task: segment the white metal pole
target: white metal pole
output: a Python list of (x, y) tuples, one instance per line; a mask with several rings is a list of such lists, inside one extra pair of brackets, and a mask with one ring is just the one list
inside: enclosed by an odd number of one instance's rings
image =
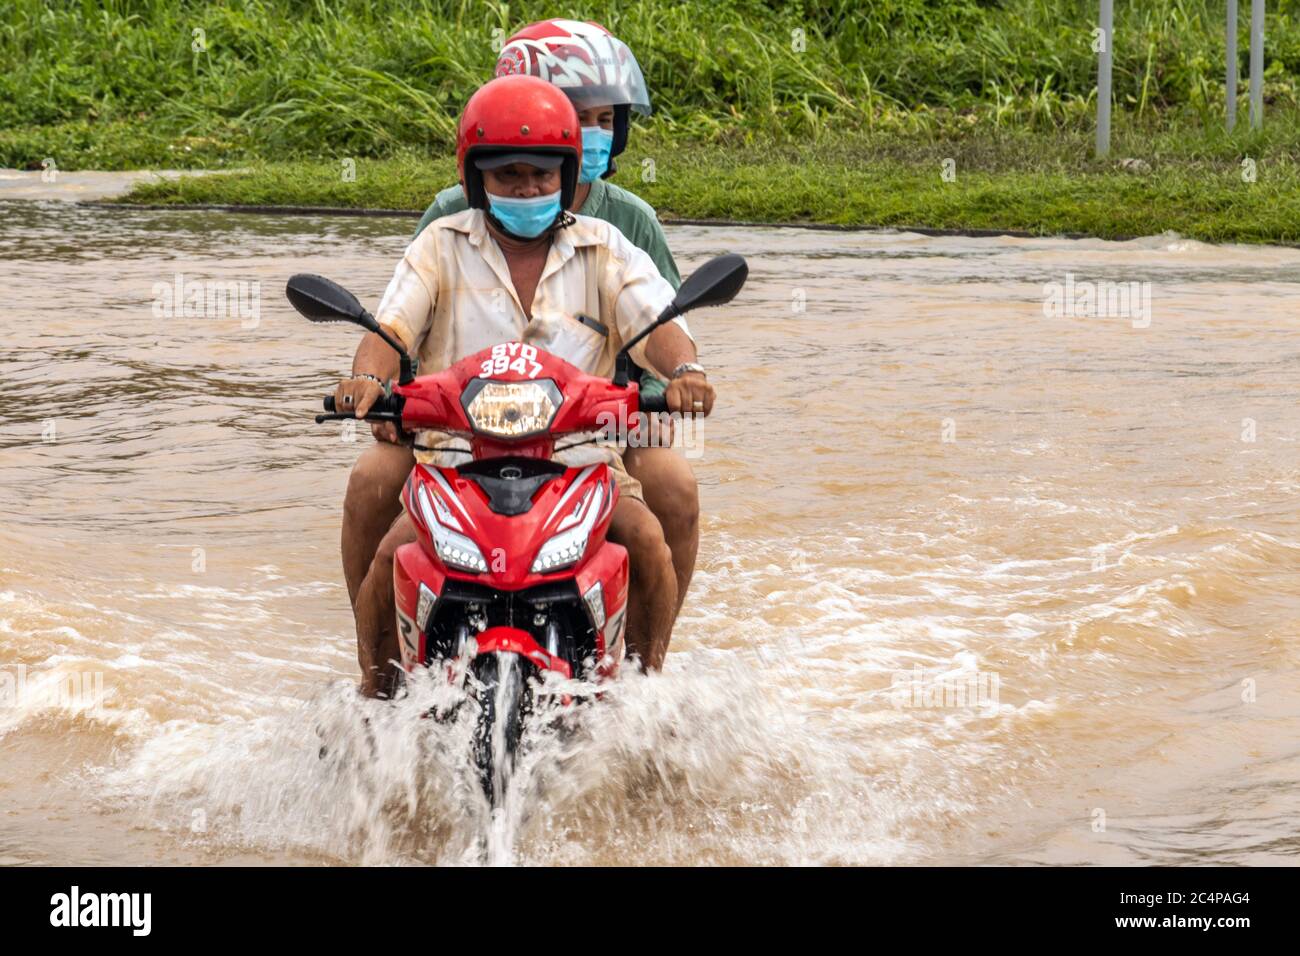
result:
[(1235, 125), (1238, 71), (1237, 54), (1237, 0), (1227, 0), (1226, 49), (1226, 129), (1231, 133)]
[(1100, 0), (1100, 24), (1101, 34), (1098, 55), (1096, 154), (1099, 158), (1109, 154), (1111, 114), (1113, 0)]
[(1252, 129), (1262, 128), (1262, 113), (1263, 109), (1262, 88), (1264, 28), (1265, 0), (1252, 0), (1251, 7), (1250, 72), (1250, 124)]

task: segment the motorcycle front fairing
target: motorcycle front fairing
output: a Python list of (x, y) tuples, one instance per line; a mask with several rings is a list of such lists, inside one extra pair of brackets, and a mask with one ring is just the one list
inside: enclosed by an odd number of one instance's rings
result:
[[(406, 430), (435, 429), (469, 439), (473, 459), (455, 468), (417, 464), (403, 490), (403, 502), (417, 532), (417, 542), (398, 548), (394, 571), (402, 665), (406, 669), (456, 657), (506, 650), (521, 654), (542, 670), (572, 676), (613, 675), (622, 656), (628, 581), (626, 549), (605, 539), (619, 492), (606, 463), (567, 467), (552, 460), (556, 436), (600, 430), (628, 417), (630, 389), (584, 373), (560, 359), (520, 343), (509, 343), (472, 355), (451, 368), (395, 389), (404, 399), (402, 422)], [(538, 383), (529, 391), (533, 420), (519, 419), (521, 435), (505, 437), (475, 429), (475, 414), (484, 414), (478, 395), (518, 387), (512, 383)], [(508, 415), (495, 425), (511, 428)]]

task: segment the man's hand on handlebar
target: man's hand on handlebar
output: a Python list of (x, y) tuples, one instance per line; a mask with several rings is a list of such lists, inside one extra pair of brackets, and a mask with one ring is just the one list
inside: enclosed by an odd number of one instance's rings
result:
[[(342, 381), (336, 389), (334, 399), (336, 411), (342, 413), (353, 412), (358, 419), (364, 419), (376, 402), (385, 395), (385, 389), (373, 378), (366, 376), (358, 376)], [(372, 434), (377, 441), (400, 444), (401, 438), (396, 424), (392, 422), (371, 422)]]
[(337, 387), (335, 393), (335, 403), (336, 411), (342, 413), (352, 412), (359, 419), (364, 418), (376, 401), (385, 394), (385, 389), (375, 378), (360, 376), (344, 379)]
[(685, 372), (668, 383), (664, 393), (668, 411), (686, 414), (701, 414), (705, 416), (710, 415), (715, 399), (715, 393), (704, 374), (697, 372)]

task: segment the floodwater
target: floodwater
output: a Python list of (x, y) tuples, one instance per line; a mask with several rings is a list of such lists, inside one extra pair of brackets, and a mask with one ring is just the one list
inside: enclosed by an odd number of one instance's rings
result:
[[(683, 272), (724, 250), (748, 256), (752, 279), (736, 303), (690, 319), (720, 397), (695, 461), (703, 502), (701, 562), (662, 676), (621, 679), (565, 742), (537, 738), (509, 814), (490, 822), (469, 776), (460, 729), (416, 720), (417, 706), (357, 702), (354, 644), (337, 554), (340, 503), (350, 463), (369, 440), (310, 420), (321, 396), (351, 361), (353, 329), (307, 325), (281, 298), (285, 277), (300, 270), (332, 275), (373, 308), (408, 237), (412, 222), (93, 209), (69, 204), (4, 203), (0, 227), (4, 355), (0, 375), (0, 863), (1041, 863), (1292, 863), (1300, 852), (1300, 388), (1300, 250), (1210, 246), (1166, 236), (1123, 243), (683, 227), (668, 230)], [(169, 314), (169, 292), (186, 281), (255, 283), (227, 314)], [(1099, 281), (1150, 283), (1122, 297), (1086, 285)]]

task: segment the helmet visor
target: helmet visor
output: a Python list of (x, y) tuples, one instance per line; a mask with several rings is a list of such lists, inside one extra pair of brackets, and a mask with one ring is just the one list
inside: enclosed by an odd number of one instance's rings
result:
[(589, 32), (575, 35), (559, 35), (538, 39), (516, 39), (503, 48), (497, 63), (496, 76), (523, 73), (534, 75), (562, 89), (578, 111), (595, 107), (625, 105), (644, 116), (651, 113), (650, 99), (641, 69), (630, 49), (617, 38), (605, 34)]
[(490, 170), (517, 163), (521, 163), (533, 166), (540, 169), (554, 169), (561, 166), (564, 159), (563, 155), (520, 151), (510, 152), (492, 153), (474, 158), (473, 163), (478, 170)]

